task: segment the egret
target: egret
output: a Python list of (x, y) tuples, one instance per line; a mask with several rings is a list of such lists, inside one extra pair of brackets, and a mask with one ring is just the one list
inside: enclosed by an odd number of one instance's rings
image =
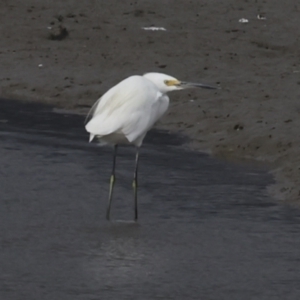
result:
[(137, 194), (138, 182), (138, 172), (139, 150), (147, 133), (153, 126), (164, 114), (168, 110), (169, 102), (168, 92), (190, 88), (197, 88), (216, 89), (216, 87), (204, 84), (180, 81), (173, 77), (165, 74), (151, 72), (153, 73), (147, 73), (142, 76), (136, 75), (128, 77), (110, 89), (100, 98), (95, 102), (87, 116), (85, 128), (90, 134), (90, 142), (96, 137), (101, 141), (114, 146), (112, 172), (110, 178), (109, 197), (106, 218), (110, 220), (110, 214), (113, 191), (115, 180), (115, 171), (118, 144), (132, 144), (136, 147), (135, 166), (132, 187), (133, 185), (134, 196), (135, 222), (138, 218)]

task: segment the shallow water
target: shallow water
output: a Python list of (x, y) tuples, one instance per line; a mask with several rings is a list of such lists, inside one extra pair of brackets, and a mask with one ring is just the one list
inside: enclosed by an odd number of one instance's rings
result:
[(133, 196), (131, 185), (134, 163), (134, 149), (130, 147), (120, 148), (117, 164), (117, 179), (112, 210), (113, 222), (105, 221), (108, 190), (108, 184), (112, 161), (112, 150), (87, 143), (88, 136), (83, 129), (83, 118), (77, 115), (53, 113), (51, 108), (35, 104), (25, 104), (2, 100), (0, 104), (1, 172), (0, 249), (0, 299), (144, 299), (281, 299), (300, 299), (300, 264), (299, 249), (300, 211), (286, 206), (278, 205), (266, 195), (265, 187), (273, 181), (266, 171), (228, 164), (214, 159), (206, 155), (185, 150), (180, 145), (185, 141), (179, 137), (156, 131), (150, 133), (141, 151), (140, 163), (139, 222), (133, 223)]

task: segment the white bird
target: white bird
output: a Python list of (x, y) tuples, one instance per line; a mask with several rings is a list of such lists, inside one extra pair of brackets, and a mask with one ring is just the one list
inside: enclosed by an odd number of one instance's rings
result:
[(196, 83), (192, 83), (180, 81), (175, 78), (165, 74), (159, 73), (148, 73), (142, 76), (136, 75), (128, 77), (107, 91), (93, 106), (88, 114), (85, 128), (90, 134), (90, 143), (95, 137), (105, 142), (114, 146), (113, 163), (112, 173), (110, 179), (109, 200), (106, 217), (109, 221), (112, 197), (115, 180), (115, 169), (118, 144), (133, 144), (136, 148), (136, 154), (134, 175), (133, 182), (135, 213), (135, 221), (138, 217), (137, 198), (137, 181), (138, 169), (139, 149), (147, 133), (153, 126), (163, 115), (167, 111), (169, 104), (169, 99), (167, 92), (189, 88), (198, 87), (210, 89), (217, 89), (208, 85)]

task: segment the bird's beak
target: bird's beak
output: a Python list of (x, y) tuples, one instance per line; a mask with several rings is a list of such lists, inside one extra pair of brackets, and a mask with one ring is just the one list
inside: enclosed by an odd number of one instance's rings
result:
[(176, 85), (179, 87), (183, 89), (192, 88), (197, 88), (214, 89), (222, 89), (219, 87), (217, 87), (205, 84), (199, 83), (193, 83), (189, 82), (179, 81), (180, 82)]

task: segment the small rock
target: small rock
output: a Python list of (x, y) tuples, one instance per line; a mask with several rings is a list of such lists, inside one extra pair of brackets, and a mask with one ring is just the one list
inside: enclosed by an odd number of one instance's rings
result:
[(262, 13), (260, 14), (258, 14), (257, 17), (258, 20), (266, 20), (266, 18), (264, 14)]
[(243, 130), (244, 126), (239, 124), (236, 124), (233, 129), (237, 131), (242, 130)]
[(69, 34), (68, 30), (64, 26), (60, 25), (56, 28), (53, 28), (50, 34), (49, 35), (49, 39), (52, 40), (62, 40), (66, 38)]

